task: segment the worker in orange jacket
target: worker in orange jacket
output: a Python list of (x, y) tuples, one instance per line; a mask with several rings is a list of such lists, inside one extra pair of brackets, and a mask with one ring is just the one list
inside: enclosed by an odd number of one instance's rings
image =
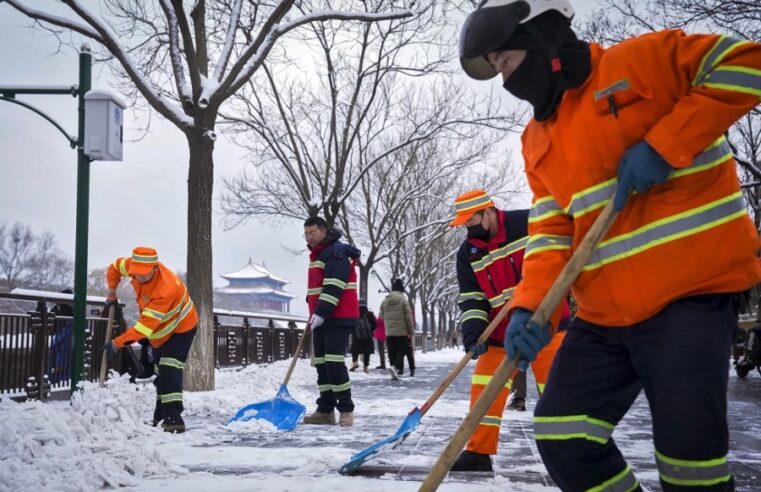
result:
[(108, 302), (116, 302), (116, 288), (123, 277), (129, 277), (136, 294), (140, 315), (139, 320), (122, 334), (106, 344), (104, 348), (111, 359), (121, 347), (146, 338), (150, 342), (157, 375), (154, 381), (157, 391), (157, 397), (153, 420), (154, 427), (161, 423), (165, 432), (180, 433), (186, 430), (181, 414), (183, 410), (182, 391), (183, 370), (198, 325), (198, 316), (186, 287), (179, 277), (159, 261), (156, 250), (148, 247), (138, 247), (133, 250), (131, 257), (121, 257), (114, 261), (107, 270)]
[[(477, 360), (471, 382), (471, 409), (489, 382), (506, 354), (503, 347), (505, 331), (509, 318), (505, 318), (495, 329), (484, 344), (475, 343), (488, 325), (511, 299), (513, 291), (521, 279), (525, 247), (527, 243), (528, 210), (499, 210), (489, 195), (483, 190), (478, 189), (461, 194), (455, 200), (456, 215), (450, 223), (451, 227), (463, 226), (467, 228), (467, 237), (459, 248), (457, 256), (457, 274), (459, 289), (458, 305), (462, 313), (461, 328), (465, 352), (472, 352)], [(512, 378), (500, 392), (469, 440), (466, 447), (452, 467), (451, 471), (493, 471), (491, 457), (496, 454), (503, 413), (512, 382)], [(531, 365), (535, 375), (538, 392), (542, 394), (555, 354), (565, 335), (561, 328), (554, 336), (550, 344), (543, 348)], [(563, 315), (567, 322), (570, 312), (565, 302)]]
[(578, 40), (569, 23), (574, 10), (567, 0), (487, 0), (464, 22), (460, 42), (461, 65), (469, 76), (484, 80), (499, 74), (507, 91), (531, 104), (535, 113), (521, 137), (528, 181), (534, 194), (522, 281), (516, 290), (505, 345), (508, 356), (531, 360), (550, 339), (549, 329), (528, 321), (607, 201), (615, 194), (618, 217), (571, 288), (579, 310), (555, 359), (544, 394), (535, 409), (534, 430), (540, 454), (554, 482), (564, 490), (635, 490), (639, 483), (611, 438), (614, 429), (643, 388), (651, 408), (656, 459), (663, 489), (733, 490), (734, 483), (727, 463), (728, 439), (726, 400), (729, 353), (737, 318), (735, 294), (760, 282), (759, 237), (746, 211), (730, 149), (724, 135), (730, 126), (758, 104), (761, 93), (761, 45), (723, 35), (689, 35), (677, 30), (649, 33), (608, 48)]

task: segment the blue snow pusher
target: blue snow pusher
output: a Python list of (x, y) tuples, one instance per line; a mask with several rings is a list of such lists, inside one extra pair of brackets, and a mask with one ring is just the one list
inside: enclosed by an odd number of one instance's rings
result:
[(225, 425), (238, 421), (249, 421), (253, 419), (265, 420), (270, 422), (282, 431), (289, 431), (294, 430), (305, 413), (306, 408), (292, 397), (287, 390), (287, 384), (302, 352), (304, 342), (310, 331), (310, 325), (307, 324), (292, 359), (286, 376), (276, 395), (273, 399), (247, 405), (240, 409)]
[(343, 475), (350, 474), (375, 455), (386, 449), (392, 449), (401, 444), (407, 437), (418, 425), (423, 415), (420, 409), (416, 407), (408, 415), (399, 427), (394, 434), (357, 453), (352, 456), (350, 461), (345, 464), (339, 469), (339, 473)]
[[(414, 408), (408, 415), (394, 434), (353, 455), (350, 461), (345, 464), (339, 469), (339, 473), (344, 475), (350, 474), (368, 460), (376, 456), (382, 451), (394, 448), (402, 443), (417, 426), (422, 418), (430, 409), (449, 386), (458, 376), (472, 359), (473, 351), (468, 351), (464, 355), (434, 392), (422, 406)], [(511, 305), (510, 301), (504, 305), (480, 336), (475, 345), (485, 343), (491, 334), (507, 315)]]
[(296, 428), (296, 427), (306, 411), (306, 407), (294, 399), (289, 393), (285, 384), (280, 386), (276, 395), (273, 399), (247, 405), (240, 409), (227, 423), (227, 424), (237, 421), (241, 421), (245, 422), (254, 419), (265, 420), (276, 426), (278, 430), (285, 431), (290, 431)]

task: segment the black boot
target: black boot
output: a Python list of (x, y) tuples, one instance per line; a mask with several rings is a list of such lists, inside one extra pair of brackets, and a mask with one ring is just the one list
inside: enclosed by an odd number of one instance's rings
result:
[(526, 411), (525, 398), (514, 395), (511, 401), (507, 407), (509, 410), (518, 411)]
[(491, 472), (493, 471), (491, 458), (490, 455), (477, 453), (465, 450), (460, 455), (456, 461), (451, 467), (451, 471), (462, 471), (485, 472)]
[(163, 415), (161, 403), (160, 399), (157, 399), (156, 402), (155, 410), (154, 410), (152, 426), (156, 428), (163, 419)]
[(183, 433), (186, 429), (184, 421), (181, 416), (182, 408), (182, 403), (171, 403), (163, 405), (163, 418), (162, 427), (165, 432), (176, 433)]

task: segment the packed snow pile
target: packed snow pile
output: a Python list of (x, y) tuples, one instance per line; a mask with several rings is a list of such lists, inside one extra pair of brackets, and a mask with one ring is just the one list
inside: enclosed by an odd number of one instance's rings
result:
[(126, 376), (109, 380), (106, 388), (100, 388), (97, 384), (89, 383), (70, 401), (41, 403), (37, 401), (18, 403), (6, 398), (0, 400), (0, 447), (3, 455), (0, 468), (0, 490), (55, 490), (72, 491), (95, 490), (105, 487), (138, 486), (145, 477), (165, 477), (185, 473), (183, 468), (170, 464), (155, 450), (145, 445), (148, 435), (162, 432), (145, 423), (152, 414), (156, 396), (152, 385), (132, 385)]

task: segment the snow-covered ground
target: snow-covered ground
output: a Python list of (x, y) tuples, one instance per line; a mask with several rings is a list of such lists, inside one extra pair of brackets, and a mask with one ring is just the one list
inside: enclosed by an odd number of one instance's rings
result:
[[(280, 433), (268, 424), (257, 421), (223, 425), (244, 404), (273, 398), (287, 369), (288, 361), (218, 372), (215, 392), (185, 394), (186, 418), (189, 429), (184, 435), (169, 435), (146, 424), (152, 415), (156, 392), (151, 384), (129, 384), (126, 377), (109, 380), (106, 389), (90, 383), (70, 402), (16, 403), (7, 399), (0, 401), (0, 491), (46, 490), (78, 491), (125, 486), (127, 490), (206, 491), (300, 491), (413, 491), (419, 489), (420, 482), (395, 480), (391, 475), (378, 478), (342, 477), (336, 471), (352, 454), (389, 435), (411, 410), (431, 393), (463, 353), (454, 349), (426, 354), (417, 353), (418, 371), (416, 378), (393, 383), (383, 371), (352, 372), (356, 407), (355, 427), (300, 426), (291, 433)], [(537, 491), (554, 490), (546, 485), (518, 483), (499, 471), (518, 466), (518, 473), (545, 474), (530, 436), (531, 412), (509, 414), (509, 428), (504, 429), (500, 455), (527, 454), (520, 467), (514, 461), (496, 462), (496, 478), (477, 483), (445, 482), (439, 489), (443, 491), (493, 490)], [(429, 467), (467, 410), (467, 381), (470, 369), (458, 379), (459, 390), (447, 392), (425, 417), (416, 433), (428, 435), (428, 445), (411, 437), (403, 446), (407, 451), (399, 460), (412, 467)], [(314, 370), (307, 361), (300, 361), (288, 386), (292, 396), (313, 411), (316, 392)], [(636, 440), (643, 430), (634, 424), (617, 429), (618, 445), (632, 435), (626, 454), (629, 459), (652, 461), (652, 447), (648, 439)], [(640, 480), (657, 481), (657, 471), (639, 469), (633, 464)], [(760, 383), (757, 373), (753, 382)]]

